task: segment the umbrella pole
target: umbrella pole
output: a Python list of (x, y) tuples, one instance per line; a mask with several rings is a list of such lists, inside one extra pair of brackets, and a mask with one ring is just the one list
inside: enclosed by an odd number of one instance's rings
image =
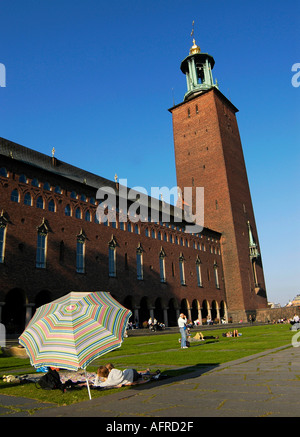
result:
[(90, 401), (91, 400), (91, 396), (89, 384), (87, 374), (86, 368), (85, 370), (85, 374), (87, 385), (88, 392), (89, 396)]

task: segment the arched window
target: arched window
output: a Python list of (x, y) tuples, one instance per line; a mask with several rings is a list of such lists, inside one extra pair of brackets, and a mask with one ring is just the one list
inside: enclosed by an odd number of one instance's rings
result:
[(51, 199), (48, 204), (48, 210), (51, 212), (55, 212), (55, 203), (53, 199)]
[(19, 201), (19, 194), (17, 189), (14, 189), (11, 193), (11, 201), (16, 202), (18, 203)]
[(81, 194), (80, 199), (82, 201), (86, 202), (87, 199), (85, 194)]
[(56, 186), (54, 191), (56, 192), (54, 193), (61, 194), (62, 192), (61, 187), (60, 186)]
[(116, 277), (116, 251), (117, 243), (114, 237), (113, 236), (111, 240), (108, 244), (109, 248), (109, 271), (109, 277)]
[(69, 204), (68, 203), (65, 207), (65, 216), (71, 216), (71, 208)]
[(36, 262), (36, 267), (39, 268), (46, 268), (46, 260), (47, 240), (48, 230), (47, 226), (43, 220), (42, 224), (38, 227), (37, 241)]
[(141, 245), (140, 243), (136, 251), (137, 272), (137, 279), (139, 280), (143, 280), (143, 250)]
[(93, 197), (90, 198), (90, 203), (94, 205), (96, 204), (95, 198)]
[(70, 195), (71, 198), (73, 199), (77, 199), (77, 193), (74, 191), (72, 191)]
[(24, 205), (31, 206), (32, 204), (32, 200), (31, 196), (29, 192), (26, 192), (24, 196)]
[(85, 220), (89, 222), (91, 221), (91, 217), (90, 212), (88, 209), (85, 213)]
[(79, 273), (85, 273), (85, 242), (86, 238), (82, 231), (81, 231), (79, 235), (77, 237), (76, 256), (76, 272)]
[(198, 287), (202, 287), (202, 282), (201, 265), (201, 261), (199, 257), (197, 255), (196, 264), (196, 269), (197, 279), (197, 283)]
[(39, 187), (39, 183), (37, 179), (38, 178), (34, 178), (31, 183), (31, 185), (35, 187)]
[(44, 208), (44, 202), (42, 197), (40, 196), (39, 196), (36, 203), (36, 207), (42, 209)]
[(0, 176), (3, 177), (8, 177), (8, 173), (5, 167), (1, 167), (0, 170)]
[(20, 183), (24, 183), (27, 184), (27, 178), (25, 174), (21, 174), (19, 177), (19, 181)]
[(75, 216), (77, 219), (81, 219), (82, 217), (81, 209), (78, 207), (75, 212)]
[(43, 189), (47, 191), (51, 191), (51, 187), (49, 183), (47, 182), (45, 182), (43, 186)]
[(159, 255), (160, 274), (160, 282), (165, 283), (166, 281), (165, 263), (165, 259), (166, 255), (163, 249), (164, 248), (162, 248)]
[(182, 253), (179, 258), (179, 265), (180, 277), (180, 281), (181, 285), (186, 285), (185, 279), (184, 262), (184, 257)]
[(0, 218), (0, 263), (4, 263), (5, 255), (5, 248), (6, 232), (7, 220), (4, 216), (3, 213), (1, 213)]

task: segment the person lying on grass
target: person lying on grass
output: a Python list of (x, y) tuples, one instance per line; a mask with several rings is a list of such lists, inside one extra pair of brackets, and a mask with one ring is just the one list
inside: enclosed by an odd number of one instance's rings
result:
[(123, 371), (114, 368), (113, 364), (109, 364), (105, 366), (100, 366), (97, 371), (97, 373), (94, 384), (94, 387), (119, 387), (138, 384), (140, 379), (145, 375), (150, 375), (150, 370), (149, 372), (148, 368), (146, 372), (137, 372), (136, 369), (126, 369)]

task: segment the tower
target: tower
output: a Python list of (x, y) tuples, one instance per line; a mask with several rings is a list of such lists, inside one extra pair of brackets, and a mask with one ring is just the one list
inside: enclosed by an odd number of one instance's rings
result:
[(186, 75), (187, 89), (183, 102), (169, 109), (172, 114), (177, 184), (184, 193), (184, 187), (193, 187), (193, 213), (195, 213), (195, 187), (204, 187), (204, 226), (222, 233), (221, 245), (227, 303), (229, 311), (238, 313), (267, 307), (267, 301), (263, 271), (254, 214), (241, 142), (236, 117), (237, 108), (219, 91), (218, 84), (213, 81), (212, 71), (215, 62), (212, 56), (202, 52), (193, 39), (193, 45), (188, 56), (181, 62), (181, 71)]

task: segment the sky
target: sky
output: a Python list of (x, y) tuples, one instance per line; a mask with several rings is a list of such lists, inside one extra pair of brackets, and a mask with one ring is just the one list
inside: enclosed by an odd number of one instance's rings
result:
[[(0, 50), (0, 136), (50, 156), (53, 146), (58, 159), (111, 180), (117, 174), (120, 179), (127, 179), (128, 187), (144, 187), (150, 195), (152, 187), (176, 187), (176, 177), (172, 125), (172, 117), (168, 109), (182, 101), (186, 90), (186, 80), (180, 69), (180, 63), (188, 55), (192, 42), (191, 31), (194, 20), (194, 37), (201, 50), (213, 56), (215, 60), (213, 75), (218, 82), (220, 91), (239, 109), (237, 116), (255, 214), (264, 269), (268, 300), (283, 305), (300, 293), (299, 276), (299, 233), (296, 227), (299, 222), (299, 179), (300, 163), (299, 106), (300, 86), (300, 80), (291, 67), (300, 62), (299, 39), (300, 6), (298, 0), (254, 0), (247, 2), (236, 0), (206, 2), (199, 0), (126, 0), (103, 1), (99, 0), (0, 0), (1, 31)], [(5, 70), (5, 87), (2, 81)]]

